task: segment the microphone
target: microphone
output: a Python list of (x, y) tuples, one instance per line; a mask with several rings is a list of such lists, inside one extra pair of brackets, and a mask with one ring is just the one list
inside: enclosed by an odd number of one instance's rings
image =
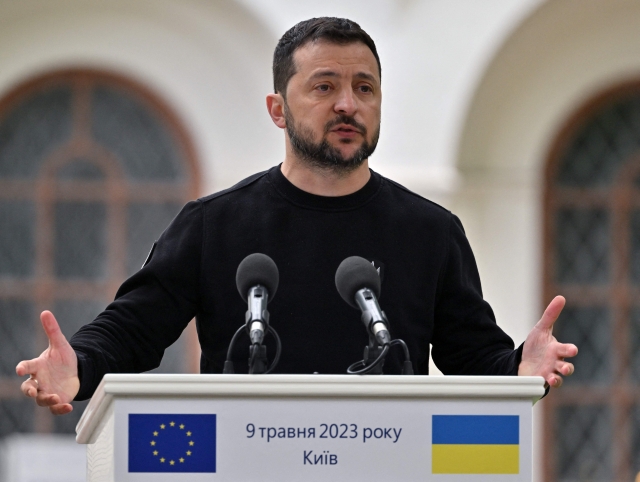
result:
[(252, 345), (261, 345), (269, 324), (269, 314), (267, 310), (268, 301), (275, 296), (279, 281), (279, 273), (276, 264), (269, 256), (259, 253), (255, 253), (245, 257), (238, 267), (236, 275), (236, 284), (241, 297), (247, 301), (248, 307), (245, 317), (246, 324), (249, 328), (250, 337)]
[(388, 319), (380, 307), (377, 300), (380, 296), (381, 286), (380, 278), (377, 270), (370, 262), (363, 258), (356, 256), (351, 256), (342, 261), (336, 272), (335, 279), (336, 287), (340, 295), (349, 305), (362, 311), (361, 319), (370, 334), (383, 346), (391, 343), (391, 337), (388, 328)]

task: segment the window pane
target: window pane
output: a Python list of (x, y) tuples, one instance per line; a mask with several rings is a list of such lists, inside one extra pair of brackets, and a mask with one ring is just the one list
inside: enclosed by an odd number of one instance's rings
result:
[(564, 384), (568, 386), (573, 385), (606, 385), (612, 382), (612, 372), (611, 359), (613, 355), (612, 348), (611, 318), (609, 309), (605, 307), (580, 307), (566, 306), (555, 325), (554, 332), (557, 339), (564, 343), (575, 343), (579, 348), (579, 354), (571, 360), (575, 367), (575, 372), (572, 376), (564, 378)]
[(613, 436), (611, 411), (607, 406), (566, 406), (557, 410), (555, 423), (558, 451), (555, 455), (558, 462), (558, 481), (609, 481), (613, 479), (612, 464), (611, 441)]
[(595, 113), (593, 118), (581, 128), (570, 144), (560, 163), (558, 181), (560, 185), (583, 186), (594, 186), (610, 184), (617, 173), (619, 168), (636, 150), (640, 149), (640, 96), (636, 95), (622, 101), (607, 105), (599, 112)]
[(15, 366), (19, 361), (32, 358), (36, 356), (33, 334), (38, 322), (31, 302), (22, 300), (6, 299), (0, 299), (0, 376), (11, 377), (16, 377)]
[(640, 283), (640, 211), (634, 209), (630, 214), (629, 236), (630, 236), (629, 242), (630, 247), (629, 260), (629, 271), (630, 281), (635, 284)]
[(632, 459), (631, 463), (632, 473), (637, 474), (640, 470), (640, 405), (636, 405), (632, 411), (632, 415), (631, 419), (632, 423), (632, 436), (631, 455)]
[(33, 275), (34, 271), (35, 247), (35, 208), (32, 202), (26, 201), (1, 201), (0, 206), (0, 276), (25, 277)]
[(556, 245), (556, 272), (558, 283), (578, 283), (601, 284), (607, 283), (610, 278), (610, 251), (611, 247), (610, 234), (610, 217), (608, 212), (602, 209), (560, 209), (556, 215), (556, 228), (557, 232)]
[(61, 278), (84, 278), (95, 279), (104, 277), (106, 273), (107, 240), (106, 235), (106, 212), (105, 205), (101, 203), (60, 202), (55, 205), (55, 275)]
[(104, 174), (98, 166), (90, 161), (85, 159), (76, 159), (63, 166), (57, 173), (57, 178), (61, 180), (75, 180), (90, 181), (101, 180), (105, 178)]
[(95, 88), (92, 98), (92, 133), (96, 140), (118, 156), (129, 179), (137, 181), (168, 180), (179, 179), (183, 177), (182, 161), (172, 134), (161, 123), (158, 117), (138, 100), (121, 90), (112, 87), (100, 86)]
[(64, 142), (69, 139), (72, 125), (71, 100), (72, 96), (70, 87), (51, 88), (33, 95), (1, 118), (0, 125), (0, 177), (11, 178), (32, 178), (36, 176), (44, 157)]
[(630, 375), (634, 383), (639, 384), (640, 382), (640, 307), (636, 307), (631, 310), (630, 323), (630, 339), (629, 343), (630, 353)]
[(53, 433), (73, 434), (75, 435), (76, 431), (76, 427), (84, 411), (90, 400), (85, 400), (87, 401), (71, 402), (73, 408), (72, 412), (63, 416), (57, 416), (53, 417)]
[(107, 305), (109, 301), (79, 300), (58, 300), (54, 303), (53, 312), (60, 325), (63, 334), (69, 339), (74, 333), (78, 331), (80, 327), (94, 320), (98, 314), (102, 312)]
[(153, 244), (181, 209), (181, 205), (177, 203), (133, 203), (129, 206), (128, 213), (128, 246), (127, 265), (128, 273), (131, 274), (139, 270), (146, 259)]
[(19, 399), (0, 399), (0, 438), (4, 437), (15, 432), (33, 432), (34, 411), (36, 408), (36, 404), (27, 400)]

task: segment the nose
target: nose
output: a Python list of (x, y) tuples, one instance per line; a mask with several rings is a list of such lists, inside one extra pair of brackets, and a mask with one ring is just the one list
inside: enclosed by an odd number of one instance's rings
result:
[(357, 109), (357, 100), (354, 93), (351, 89), (342, 89), (339, 93), (334, 106), (334, 111), (337, 113), (352, 116), (356, 113)]

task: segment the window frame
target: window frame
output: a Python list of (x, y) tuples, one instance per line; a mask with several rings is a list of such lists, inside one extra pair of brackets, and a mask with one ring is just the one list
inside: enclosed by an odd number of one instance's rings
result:
[[(629, 422), (634, 407), (640, 407), (640, 387), (635, 387), (628, 375), (630, 355), (628, 337), (630, 326), (630, 310), (633, 300), (640, 300), (640, 285), (634, 286), (629, 282), (629, 235), (630, 217), (633, 209), (640, 209), (640, 187), (632, 183), (640, 173), (640, 149), (625, 160), (608, 188), (596, 188), (560, 186), (558, 182), (561, 161), (571, 142), (582, 127), (606, 106), (640, 94), (640, 79), (617, 85), (603, 91), (586, 102), (566, 121), (551, 145), (545, 166), (543, 204), (543, 307), (557, 294), (563, 294), (572, 306), (592, 306), (598, 304), (611, 307), (612, 316), (612, 369), (613, 379), (609, 386), (565, 386), (543, 400), (543, 413), (544, 481), (553, 482), (557, 480), (556, 415), (560, 407), (599, 404), (611, 407), (613, 421), (611, 445), (613, 480), (629, 480), (633, 479), (631, 445), (632, 429)], [(556, 280), (556, 213), (564, 207), (601, 207), (607, 209), (611, 217), (611, 278), (609, 283), (599, 286), (579, 285), (563, 285)]]
[[(66, 69), (47, 73), (22, 82), (0, 97), (0, 120), (31, 95), (45, 88), (61, 85), (70, 85), (72, 90), (72, 136), (44, 159), (39, 174), (32, 180), (0, 178), (0, 200), (29, 200), (35, 204), (35, 273), (30, 279), (0, 278), (0, 298), (32, 301), (35, 315), (46, 309), (52, 309), (56, 299), (72, 300), (85, 299), (113, 299), (118, 288), (127, 276), (127, 206), (133, 202), (176, 202), (182, 204), (200, 195), (200, 166), (193, 143), (183, 123), (166, 102), (141, 83), (116, 73), (95, 69)], [(146, 107), (173, 137), (173, 143), (179, 150), (179, 156), (184, 162), (184, 178), (180, 183), (151, 181), (129, 183), (119, 165), (119, 161), (106, 149), (93, 140), (89, 131), (91, 89), (98, 85), (107, 85), (127, 93)], [(53, 258), (54, 209), (56, 201), (104, 201), (107, 207), (107, 279), (97, 281), (56, 279)], [(101, 181), (61, 181), (56, 177), (57, 171), (73, 159), (88, 156), (107, 176)], [(200, 349), (193, 320), (187, 329), (186, 367), (188, 372), (198, 373)], [(15, 399), (23, 397), (19, 387), (22, 382), (15, 377), (0, 377), (0, 399)], [(47, 433), (54, 429), (53, 418), (47, 410), (39, 409), (35, 411), (34, 427), (36, 432)], [(35, 357), (49, 345), (37, 315), (33, 322)]]

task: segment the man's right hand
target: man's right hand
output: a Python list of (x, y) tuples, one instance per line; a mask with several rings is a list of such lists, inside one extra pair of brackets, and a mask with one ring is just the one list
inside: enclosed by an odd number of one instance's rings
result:
[(40, 317), (42, 325), (49, 340), (49, 347), (37, 358), (20, 362), (16, 368), (16, 373), (20, 376), (30, 375), (29, 379), (22, 383), (21, 389), (25, 395), (35, 399), (38, 405), (48, 407), (53, 414), (60, 415), (72, 412), (71, 402), (79, 391), (80, 383), (77, 370), (77, 358), (75, 352), (64, 336), (53, 314), (49, 311), (43, 311)]

